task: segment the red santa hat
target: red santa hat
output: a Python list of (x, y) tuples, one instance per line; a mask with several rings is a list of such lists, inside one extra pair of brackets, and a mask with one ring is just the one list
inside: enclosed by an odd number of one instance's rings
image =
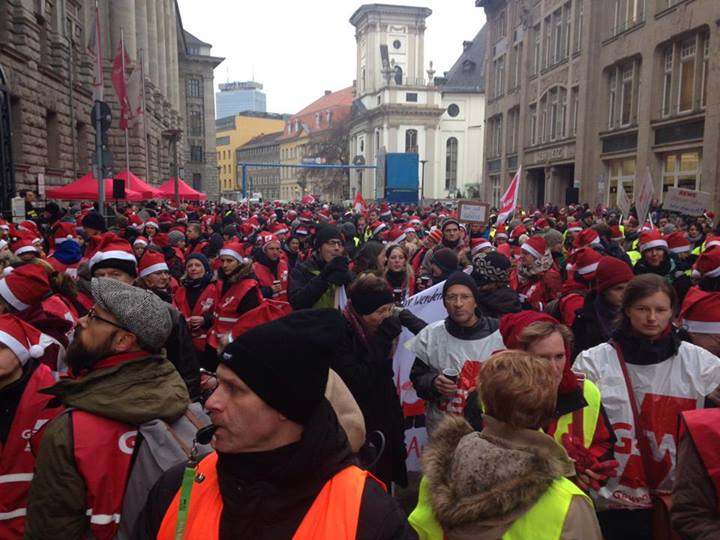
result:
[(34, 243), (34, 238), (32, 234), (26, 233), (21, 233), (12, 239), (11, 247), (10, 248), (14, 255), (18, 257), (23, 254), (32, 252), (37, 254), (39, 253), (38, 249)]
[(491, 243), (486, 239), (482, 237), (472, 238), (470, 240), (471, 256), (474, 256), (480, 252), (485, 249), (492, 249), (493, 247)]
[(581, 223), (578, 221), (574, 221), (569, 224), (567, 228), (567, 232), (575, 234), (575, 233), (579, 233), (583, 231), (583, 227)]
[(1, 218), (0, 219), (0, 230), (4, 230), (5, 232), (9, 232), (11, 225), (10, 223), (5, 220)]
[(392, 213), (390, 208), (388, 204), (386, 203), (382, 203), (381, 205), (380, 212), (379, 214), (381, 218), (388, 218), (392, 217)]
[(577, 249), (588, 246), (594, 245), (598, 245), (601, 243), (599, 235), (595, 230), (588, 228), (582, 230), (575, 238), (573, 242), (574, 249)]
[(575, 262), (574, 272), (578, 274), (587, 280), (591, 280), (595, 279), (597, 269), (602, 256), (601, 254), (591, 247), (584, 247), (579, 249), (572, 255)]
[(53, 237), (56, 245), (69, 240), (76, 240), (77, 236), (74, 224), (67, 222), (59, 222), (55, 228)]
[(428, 234), (428, 238), (436, 244), (440, 244), (442, 240), (443, 236), (441, 231), (440, 230), (440, 229), (435, 228)]
[(304, 222), (308, 223), (312, 222), (313, 216), (311, 211), (306, 209), (306, 210), (301, 211), (301, 212), (298, 219), (302, 222)]
[(264, 252), (267, 248), (271, 243), (276, 243), (280, 246), (280, 239), (273, 234), (267, 233), (262, 235), (262, 242), (261, 247)]
[(234, 258), (241, 263), (245, 263), (247, 258), (242, 255), (244, 249), (243, 245), (239, 242), (235, 241), (229, 241), (224, 244), (223, 248), (219, 251), (219, 256), (226, 256)]
[(651, 229), (640, 234), (639, 243), (639, 248), (641, 252), (655, 248), (661, 248), (668, 249), (668, 243), (659, 231), (655, 229)]
[(34, 221), (26, 220), (21, 222), (18, 226), (18, 230), (30, 233), (35, 237), (41, 237), (40, 232), (37, 225)]
[(153, 227), (157, 230), (159, 230), (159, 223), (157, 218), (151, 217), (146, 220), (145, 224), (145, 227), (149, 227), (147, 226)]
[(422, 223), (422, 222), (418, 216), (411, 216), (409, 220), (409, 223), (415, 225), (421, 225)]
[(405, 226), (407, 227), (403, 228), (403, 232), (407, 235), (413, 234), (414, 235), (418, 234), (417, 233), (416, 229), (414, 227), (410, 226)]
[(522, 244), (521, 249), (526, 252), (530, 254), (534, 257), (539, 259), (539, 258), (543, 257), (547, 250), (546, 242), (544, 238), (540, 236), (532, 236), (526, 241)]
[(708, 277), (713, 278), (720, 277), (720, 248), (715, 247), (702, 253), (696, 261), (693, 267), (693, 277), (700, 278)]
[(651, 223), (647, 222), (645, 222), (643, 226), (640, 228), (641, 232), (646, 232), (654, 230), (654, 229)]
[(136, 230), (142, 230), (144, 224), (142, 220), (138, 215), (132, 213), (127, 216), (128, 222), (128, 226)]
[(685, 236), (685, 233), (681, 231), (675, 231), (667, 236), (666, 238), (669, 250), (672, 253), (682, 253), (690, 251), (690, 244), (688, 240)]
[(510, 238), (514, 240), (518, 240), (523, 234), (527, 234), (527, 228), (523, 225), (519, 225), (514, 228), (513, 229), (510, 234)]
[(297, 227), (296, 227), (294, 231), (294, 236), (303, 237), (309, 236), (309, 232), (307, 228), (301, 225)]
[(384, 222), (380, 221), (376, 221), (372, 226), (372, 235), (375, 236), (379, 235), (381, 233), (386, 229), (387, 229), (387, 225)]
[(272, 225), (270, 229), (273, 235), (283, 235), (288, 233), (289, 231), (286, 225), (282, 223), (277, 222)]
[(25, 365), (30, 358), (39, 358), (44, 355), (45, 349), (41, 343), (43, 340), (43, 334), (37, 329), (14, 315), (6, 314), (0, 317), (0, 343), (10, 349), (17, 357), (22, 365)]
[(398, 226), (393, 226), (386, 234), (386, 240), (390, 243), (394, 244), (398, 244), (406, 239), (406, 233)]
[(46, 270), (42, 266), (35, 264), (27, 264), (17, 268), (0, 281), (0, 295), (3, 299), (6, 302), (17, 311), (21, 311), (35, 305), (39, 304), (42, 299), (50, 293), (50, 288), (48, 275)]
[(624, 241), (624, 234), (620, 227), (616, 225), (612, 226), (611, 227), (611, 240), (619, 243), (620, 242)]
[(716, 334), (720, 335), (720, 292), (707, 292), (702, 290), (698, 287), (692, 287), (689, 290), (683, 302), (679, 316), (684, 327), (691, 333), (708, 334)]
[(104, 233), (95, 253), (90, 259), (88, 265), (91, 272), (100, 268), (117, 268), (126, 272), (132, 275), (136, 275), (137, 269), (136, 270), (137, 262), (135, 256), (128, 241), (119, 237), (113, 233)]
[(143, 236), (138, 236), (133, 242), (133, 246), (139, 245), (146, 246), (147, 246), (149, 242), (147, 238)]
[(720, 246), (720, 236), (709, 235), (706, 239), (704, 243), (704, 250), (706, 251), (713, 247), (718, 246)]
[(147, 250), (140, 259), (138, 266), (138, 273), (139, 277), (145, 277), (153, 273), (163, 271), (169, 271), (169, 270), (164, 257), (161, 253), (151, 250)]
[(508, 237), (507, 229), (505, 225), (501, 223), (496, 229), (494, 237), (497, 238), (503, 238), (507, 239)]

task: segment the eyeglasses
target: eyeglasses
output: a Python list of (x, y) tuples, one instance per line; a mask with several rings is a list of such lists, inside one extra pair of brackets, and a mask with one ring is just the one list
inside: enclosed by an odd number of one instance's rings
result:
[(118, 324), (99, 316), (96, 311), (94, 307), (88, 311), (87, 316), (88, 320), (97, 320), (105, 323), (127, 332), (129, 331), (124, 327)]
[(325, 242), (328, 244), (334, 247), (342, 247), (343, 245), (341, 241), (336, 239), (335, 239)]
[(465, 303), (475, 298), (471, 295), (457, 294), (450, 294), (445, 297), (446, 302), (450, 303), (454, 303), (458, 301)]

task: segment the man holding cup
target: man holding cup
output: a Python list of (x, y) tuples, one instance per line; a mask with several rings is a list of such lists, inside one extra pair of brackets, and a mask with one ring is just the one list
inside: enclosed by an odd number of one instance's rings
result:
[(497, 319), (482, 316), (479, 310), (479, 292), (473, 278), (463, 272), (458, 271), (449, 276), (443, 287), (443, 302), (448, 314), (447, 318), (428, 325), (416, 337), (412, 344), (416, 357), (411, 372), (410, 378), (419, 397), (427, 400), (426, 413), (427, 430), (431, 435), (446, 413), (462, 414), (468, 392), (457, 380), (464, 380), (462, 374), (468, 360), (478, 362), (488, 357), (494, 352), (506, 348), (499, 332)]

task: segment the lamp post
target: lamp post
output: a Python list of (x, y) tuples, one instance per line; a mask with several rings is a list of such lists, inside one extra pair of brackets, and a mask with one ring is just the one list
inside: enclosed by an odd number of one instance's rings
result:
[(179, 193), (179, 180), (178, 176), (179, 172), (178, 153), (177, 143), (181, 138), (183, 131), (180, 129), (169, 129), (163, 131), (163, 136), (167, 138), (172, 146), (172, 155), (173, 161), (171, 165), (172, 172), (174, 183), (174, 197), (176, 205), (179, 209), (180, 198)]

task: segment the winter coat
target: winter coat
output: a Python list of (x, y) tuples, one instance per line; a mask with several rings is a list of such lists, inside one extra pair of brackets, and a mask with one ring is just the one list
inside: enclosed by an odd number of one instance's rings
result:
[[(110, 419), (136, 426), (157, 418), (172, 422), (183, 414), (190, 402), (185, 384), (173, 365), (162, 357), (149, 355), (106, 368), (97, 369), (77, 379), (63, 379), (46, 391), (59, 399), (65, 407), (70, 407)], [(86, 515), (86, 484), (76, 465), (74, 457), (71, 418), (65, 413), (49, 423), (44, 431), (36, 463), (36, 471), (30, 491), (25, 534), (26, 540), (59, 538), (70, 540), (85, 538), (88, 531), (89, 521)], [(109, 441), (98, 441), (98, 446)]]
[(479, 308), (483, 315), (492, 318), (499, 318), (503, 315), (510, 313), (516, 313), (522, 311), (522, 306), (518, 294), (508, 286), (503, 286), (499, 288), (481, 292), (479, 300)]
[(334, 307), (332, 306), (320, 306), (316, 305), (330, 289), (334, 292), (337, 287), (329, 283), (321, 273), (326, 263), (315, 254), (293, 268), (290, 274), (288, 293), (289, 302), (294, 309), (306, 309), (314, 307)]
[(680, 440), (678, 448), (676, 479), (673, 488), (671, 515), (673, 528), (684, 538), (695, 540), (714, 540), (720, 537), (720, 512), (718, 508), (718, 495), (715, 487), (708, 474), (707, 470), (691, 437), (687, 435)]
[[(483, 432), (478, 434), (461, 418), (446, 418), (436, 431), (423, 456), (423, 472), (427, 480), (434, 516), (442, 527), (448, 540), (497, 540), (540, 499), (558, 478), (575, 476), (574, 466), (562, 447), (546, 434), (528, 429), (515, 429), (487, 415)], [(592, 503), (588, 498), (573, 495), (559, 539), (600, 540), (602, 537)]]
[[(259, 540), (282, 540), (291, 538), (322, 487), (337, 472), (354, 462), (345, 436), (331, 407), (325, 400), (307, 424), (299, 442), (267, 452), (232, 454), (218, 454), (219, 487), (224, 507), (221, 517), (219, 536), (221, 540), (240, 538)], [(362, 497), (356, 539), (361, 540), (398, 540), (412, 537), (405, 517), (392, 498), (387, 495), (375, 480), (368, 479)], [(140, 528), (133, 537), (138, 540), (155, 539), (163, 518), (181, 484), (184, 463), (168, 470), (159, 480), (149, 495), (145, 509), (139, 520)]]
[(406, 450), (404, 439), (404, 419), (393, 375), (393, 362), (392, 357), (394, 342), (378, 332), (370, 338), (367, 346), (348, 321), (346, 328), (346, 334), (331, 363), (331, 368), (336, 371), (348, 388), (357, 402), (363, 414), (367, 433), (379, 430), (385, 435), (386, 447), (379, 461), (373, 469), (373, 473), (381, 480), (387, 483), (391, 481), (403, 486), (407, 485), (407, 473), (405, 464)]
[(611, 308), (596, 291), (592, 291), (585, 298), (583, 306), (577, 313), (571, 327), (574, 335), (573, 352), (573, 358), (583, 351), (605, 342), (611, 337), (615, 324), (614, 317), (618, 313)]

